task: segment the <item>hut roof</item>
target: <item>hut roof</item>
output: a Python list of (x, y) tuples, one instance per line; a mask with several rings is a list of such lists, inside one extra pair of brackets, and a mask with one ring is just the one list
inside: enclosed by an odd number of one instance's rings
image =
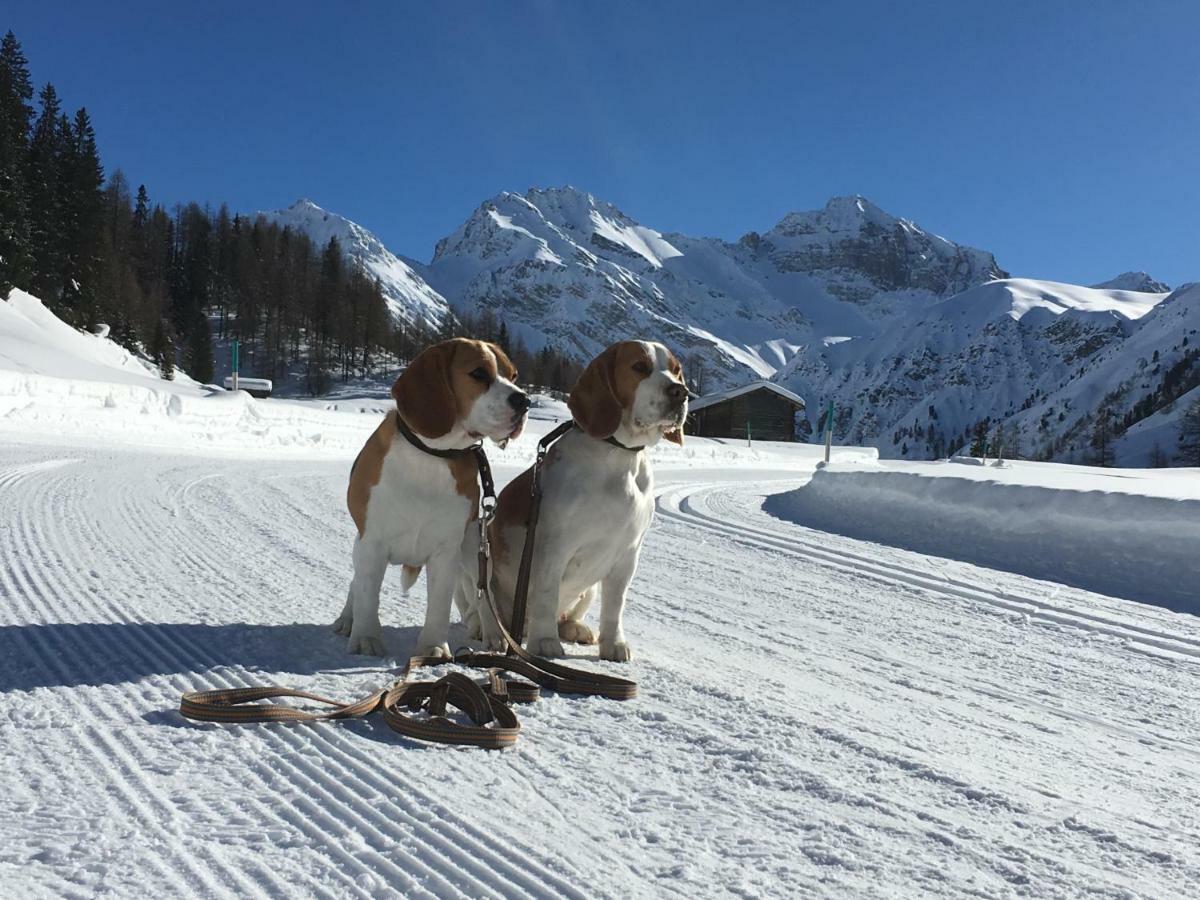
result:
[(768, 390), (788, 400), (801, 409), (806, 407), (805, 401), (798, 395), (772, 382), (760, 380), (732, 389), (723, 392), (705, 395), (689, 404), (689, 413), (762, 389)]

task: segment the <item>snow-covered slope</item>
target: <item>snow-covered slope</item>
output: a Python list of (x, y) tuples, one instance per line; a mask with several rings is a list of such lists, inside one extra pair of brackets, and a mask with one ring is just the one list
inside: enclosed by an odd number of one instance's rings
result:
[(41, 300), (19, 289), (13, 289), (7, 301), (0, 300), (0, 378), (10, 390), (19, 382), (46, 376), (83, 381), (98, 381), (143, 387), (166, 388), (195, 392), (195, 384), (182, 372), (178, 372), (175, 382), (164, 382), (153, 364), (108, 338), (82, 332), (65, 323), (42, 304)]
[(1002, 274), (990, 254), (958, 246), (888, 214), (859, 197), (834, 198), (822, 211), (790, 214), (766, 234), (751, 233), (736, 243), (660, 232), (640, 224), (612, 205), (572, 187), (501, 194), (483, 204), (455, 233), (440, 241), (426, 273), (432, 284), (455, 305), (468, 310), (491, 309), (535, 347), (549, 341), (586, 359), (611, 341), (632, 334), (654, 334), (695, 359), (703, 358), (712, 386), (732, 385), (775, 372), (801, 343), (832, 336), (870, 334), (913, 307), (920, 307)]
[[(1007, 419), (1020, 428), (1024, 453), (1043, 449), (1063, 434), (1070, 423), (1053, 419), (1040, 426), (1040, 416), (1064, 404), (1090, 412), (1108, 390), (1105, 379), (1117, 378), (1123, 359), (1133, 364), (1151, 343), (1164, 353), (1177, 339), (1148, 324), (1156, 307), (1166, 303), (1167, 295), (1096, 289), (1024, 279), (1003, 279), (973, 288), (898, 322), (881, 335), (825, 346), (807, 346), (776, 378), (809, 400), (814, 411), (831, 398), (840, 407), (834, 434), (880, 447), (886, 454), (923, 458), (949, 452), (962, 445), (967, 430), (985, 418), (993, 423)], [(1104, 372), (1080, 381), (1087, 372)], [(1096, 389), (1079, 390), (1083, 383)]]
[(360, 261), (369, 275), (379, 279), (384, 296), (393, 315), (398, 320), (436, 327), (441, 324), (448, 308), (445, 299), (428, 285), (416, 271), (385, 247), (375, 235), (355, 222), (323, 209), (308, 199), (302, 199), (286, 209), (261, 213), (269, 220), (305, 233), (320, 247), (326, 246), (331, 237), (336, 237), (348, 259)]

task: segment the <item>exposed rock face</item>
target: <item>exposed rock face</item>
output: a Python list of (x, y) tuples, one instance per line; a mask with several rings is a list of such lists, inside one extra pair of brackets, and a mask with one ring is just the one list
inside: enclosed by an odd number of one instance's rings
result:
[(1110, 280), (1094, 285), (1095, 288), (1150, 293), (1168, 293), (1171, 289), (1168, 285), (1153, 278), (1145, 272), (1140, 271), (1132, 272), (1123, 273)]
[(751, 244), (758, 244), (756, 252), (767, 255), (778, 270), (824, 276), (830, 292), (849, 302), (867, 302), (883, 291), (918, 290), (945, 297), (993, 279), (1008, 277), (990, 253), (962, 246), (924, 231), (909, 221), (893, 217), (861, 197), (842, 197), (831, 199), (822, 211), (789, 214), (771, 231)]

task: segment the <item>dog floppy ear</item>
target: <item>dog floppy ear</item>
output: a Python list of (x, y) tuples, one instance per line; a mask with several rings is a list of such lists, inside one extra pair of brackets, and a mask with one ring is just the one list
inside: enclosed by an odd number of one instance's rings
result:
[(622, 406), (615, 392), (614, 381), (617, 345), (613, 345), (591, 361), (572, 389), (568, 402), (568, 406), (576, 422), (592, 437), (602, 439), (610, 438), (621, 424)]
[(425, 349), (419, 354), (398, 378), (391, 391), (400, 414), (408, 425), (420, 436), (433, 439), (439, 438), (449, 433), (457, 419), (457, 403), (450, 383), (451, 372), (450, 367), (456, 348), (454, 342), (444, 342)]
[(487, 345), (492, 351), (496, 359), (497, 371), (497, 375), (515, 383), (518, 373), (515, 367), (507, 355), (501, 347), (494, 343), (487, 343)]

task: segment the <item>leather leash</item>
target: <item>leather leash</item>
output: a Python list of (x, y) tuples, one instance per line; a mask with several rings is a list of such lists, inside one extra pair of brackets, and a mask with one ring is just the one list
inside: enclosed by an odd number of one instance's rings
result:
[[(308, 692), (282, 687), (257, 687), (185, 693), (180, 700), (180, 714), (192, 720), (241, 723), (292, 721), (310, 722), (365, 717), (379, 711), (390, 728), (407, 737), (434, 742), (498, 749), (515, 744), (521, 726), (509, 703), (532, 702), (540, 697), (539, 685), (558, 692), (601, 696), (621, 700), (632, 699), (638, 693), (635, 681), (569, 667), (529, 654), (521, 646), (534, 543), (542, 496), (541, 469), (550, 446), (575, 426), (569, 419), (539, 441), (532, 479), (532, 496), (516, 590), (511, 630), (505, 627), (491, 590), (491, 553), (489, 527), (496, 512), (496, 495), (490, 464), (480, 443), (463, 450), (475, 454), (481, 486), (477, 603), (486, 603), (495, 619), (506, 647), (504, 654), (462, 650), (451, 661), (440, 657), (412, 657), (392, 686), (348, 705)], [(488, 670), (483, 684), (457, 671), (432, 681), (410, 681), (412, 669), (451, 663)], [(257, 702), (284, 697), (301, 698), (333, 708), (319, 712), (278, 704)], [(467, 726), (445, 716), (448, 704), (464, 712), (473, 723)], [(411, 444), (432, 453), (415, 435), (404, 434)], [(506, 671), (522, 675), (530, 681), (508, 680), (500, 675)], [(450, 455), (445, 450), (432, 455)]]

